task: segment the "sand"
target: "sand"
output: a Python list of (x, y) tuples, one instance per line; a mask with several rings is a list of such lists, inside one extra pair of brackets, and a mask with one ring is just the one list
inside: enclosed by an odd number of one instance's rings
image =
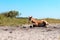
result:
[(30, 28), (26, 25), (26, 28), (24, 28), (20, 26), (17, 27), (16, 25), (15, 27), (11, 26), (7, 27), (9, 26), (0, 26), (0, 40), (60, 40), (60, 24), (52, 24), (47, 26), (49, 27), (47, 28), (40, 27)]

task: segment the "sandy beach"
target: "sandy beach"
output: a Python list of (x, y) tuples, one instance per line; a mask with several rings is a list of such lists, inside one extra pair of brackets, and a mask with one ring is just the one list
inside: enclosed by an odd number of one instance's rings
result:
[(8, 27), (8, 26), (3, 27), (5, 26), (0, 26), (0, 40), (60, 40), (60, 24), (52, 24), (50, 25), (52, 26), (48, 25), (50, 27), (46, 28), (41, 27), (29, 28), (27, 25), (26, 28), (24, 28), (20, 26), (16, 27), (18, 26), (15, 27), (11, 26)]

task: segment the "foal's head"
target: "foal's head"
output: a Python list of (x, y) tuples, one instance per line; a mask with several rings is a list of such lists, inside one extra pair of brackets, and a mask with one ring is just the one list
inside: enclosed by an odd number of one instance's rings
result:
[(32, 16), (29, 16), (29, 21), (31, 21)]

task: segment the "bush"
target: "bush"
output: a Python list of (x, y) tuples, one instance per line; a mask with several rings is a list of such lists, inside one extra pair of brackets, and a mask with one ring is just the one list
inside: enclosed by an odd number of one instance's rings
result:
[(18, 16), (19, 12), (17, 11), (8, 11), (10, 12), (5, 12), (0, 14), (1, 15), (5, 15), (3, 16), (8, 17), (12, 18)]

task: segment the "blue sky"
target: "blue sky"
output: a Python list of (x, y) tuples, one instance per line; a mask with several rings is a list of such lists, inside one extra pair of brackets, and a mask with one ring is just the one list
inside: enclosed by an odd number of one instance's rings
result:
[(21, 12), (21, 17), (25, 17), (32, 16), (35, 18), (59, 18), (60, 20), (60, 0), (0, 0), (0, 12), (4, 12), (12, 10), (16, 10), (20, 12)]

